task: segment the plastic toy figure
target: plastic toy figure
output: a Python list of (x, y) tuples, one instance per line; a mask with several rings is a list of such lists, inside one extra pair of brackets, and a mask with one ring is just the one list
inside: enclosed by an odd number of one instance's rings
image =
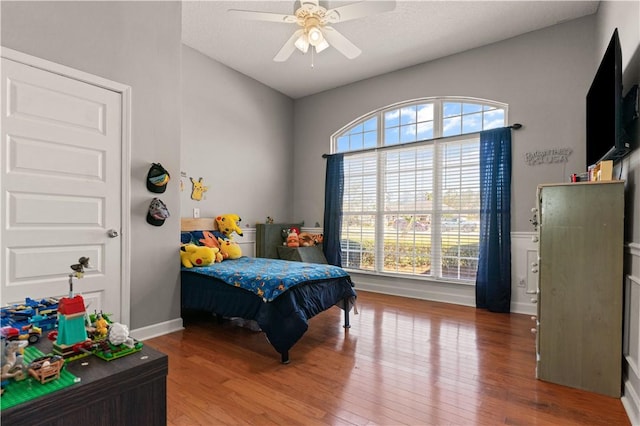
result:
[(42, 384), (59, 379), (65, 362), (61, 356), (57, 355), (47, 355), (35, 359), (29, 363), (28, 370), (30, 374)]
[(80, 257), (78, 263), (79, 264), (74, 264), (69, 267), (76, 273), (69, 275), (70, 294), (69, 297), (72, 298), (73, 296), (73, 288), (72, 277), (74, 276), (79, 279), (83, 277), (84, 273), (84, 268), (89, 268), (89, 262), (90, 258), (86, 257)]
[(102, 314), (101, 313), (97, 315), (97, 318), (95, 322), (95, 332), (97, 336), (102, 337), (106, 337), (106, 336), (108, 332), (108, 322), (104, 319)]
[(4, 347), (2, 353), (2, 357), (0, 375), (2, 382), (2, 391), (4, 391), (4, 387), (11, 378), (18, 380), (24, 377), (24, 366), (22, 360), (22, 351), (28, 344), (28, 342), (23, 340), (16, 340), (3, 343)]
[(17, 340), (27, 340), (29, 343), (34, 344), (38, 342), (42, 334), (42, 330), (38, 327), (27, 325), (20, 328), (8, 326), (2, 327), (0, 330), (0, 335), (10, 341)]
[(75, 354), (74, 345), (87, 341), (88, 337), (85, 325), (85, 319), (86, 311), (83, 296), (73, 294), (73, 278), (82, 278), (84, 274), (84, 268), (89, 268), (89, 258), (85, 257), (81, 257), (78, 263), (70, 266), (74, 273), (69, 275), (69, 297), (64, 297), (59, 300), (58, 313), (58, 329), (55, 342), (53, 346), (53, 352), (63, 356), (69, 356)]

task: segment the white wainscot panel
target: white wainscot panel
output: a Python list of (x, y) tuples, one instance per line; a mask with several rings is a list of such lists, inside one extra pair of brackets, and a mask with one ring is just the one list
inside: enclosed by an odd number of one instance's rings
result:
[(517, 313), (529, 314), (534, 315), (537, 311), (535, 303), (532, 301), (537, 299), (538, 277), (538, 245), (536, 239), (538, 233), (532, 232), (514, 232), (511, 234), (512, 258), (512, 280), (511, 311)]
[(625, 356), (632, 369), (636, 375), (640, 376), (640, 289), (640, 279), (632, 276), (628, 276), (626, 281), (625, 290), (625, 343)]
[(236, 241), (240, 247), (242, 251), (243, 256), (251, 257), (255, 257), (255, 252), (256, 232), (255, 228), (243, 228), (243, 237), (234, 236), (234, 241)]
[(624, 388), (622, 402), (632, 424), (636, 425), (640, 424), (640, 243), (630, 243), (626, 251), (627, 270), (631, 272), (625, 278), (624, 336), (624, 352), (623, 372)]

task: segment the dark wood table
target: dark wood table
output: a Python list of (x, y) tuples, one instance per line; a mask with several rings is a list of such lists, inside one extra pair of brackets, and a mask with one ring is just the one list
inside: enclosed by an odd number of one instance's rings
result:
[[(50, 425), (69, 426), (158, 425), (166, 425), (166, 377), (168, 373), (168, 356), (145, 345), (141, 351), (108, 362), (93, 355), (69, 362), (65, 367), (70, 373), (80, 378), (80, 382), (63, 389), (4, 410), (0, 414), (2, 426)], [(51, 343), (44, 339), (37, 346), (44, 354), (51, 351)]]

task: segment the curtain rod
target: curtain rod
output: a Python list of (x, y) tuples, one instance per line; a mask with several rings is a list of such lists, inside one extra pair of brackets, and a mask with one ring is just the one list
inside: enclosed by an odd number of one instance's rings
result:
[[(410, 145), (416, 142), (407, 142), (409, 143), (391, 145), (383, 147), (376, 147), (360, 150), (354, 153), (362, 153), (380, 150), (381, 149), (385, 149), (401, 147)], [(515, 124), (505, 127), (515, 130), (522, 129), (523, 125), (519, 123), (513, 123)], [(434, 138), (423, 141), (424, 142), (444, 139), (449, 137), (437, 137), (439, 138)], [(334, 154), (323, 154), (322, 157), (326, 158)]]

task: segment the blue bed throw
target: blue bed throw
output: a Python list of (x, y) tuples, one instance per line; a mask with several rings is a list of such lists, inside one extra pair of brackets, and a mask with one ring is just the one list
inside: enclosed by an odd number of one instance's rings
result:
[(206, 266), (190, 268), (181, 267), (183, 271), (190, 271), (213, 277), (235, 287), (239, 287), (254, 293), (262, 298), (264, 302), (270, 302), (289, 289), (298, 285), (323, 280), (349, 276), (343, 269), (332, 265), (287, 261), (278, 259), (254, 258), (244, 256), (238, 259), (228, 260)]

